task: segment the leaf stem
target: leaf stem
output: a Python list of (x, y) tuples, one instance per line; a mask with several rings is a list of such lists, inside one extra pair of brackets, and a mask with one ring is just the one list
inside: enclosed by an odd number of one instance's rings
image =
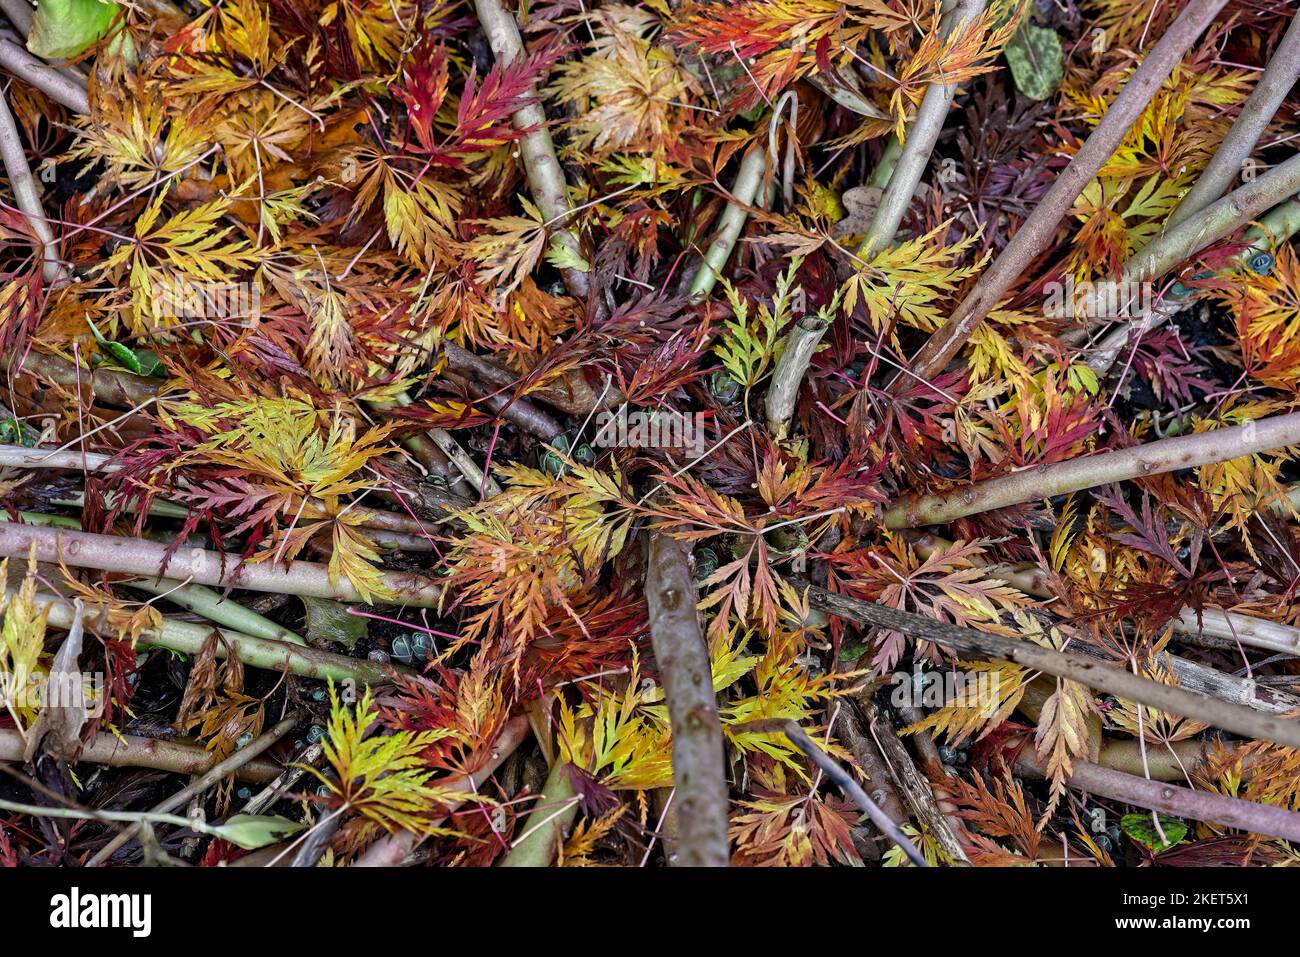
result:
[(304, 638), (236, 601), (204, 586), (192, 583), (184, 584), (175, 581), (144, 578), (127, 583), (130, 587), (146, 591), (214, 622), (246, 635), (305, 647), (307, 643)]

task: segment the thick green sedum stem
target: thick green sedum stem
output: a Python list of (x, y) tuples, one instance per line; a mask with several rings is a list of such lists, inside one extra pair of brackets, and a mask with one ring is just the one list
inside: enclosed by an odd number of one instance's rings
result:
[(184, 584), (169, 580), (142, 579), (128, 583), (130, 587), (146, 591), (214, 622), (246, 635), (303, 646), (307, 644), (304, 638), (230, 598), (202, 585)]
[(743, 157), (731, 190), (731, 198), (721, 216), (713, 238), (689, 289), (689, 297), (692, 302), (700, 302), (711, 293), (743, 229), (748, 216), (748, 207), (754, 206), (765, 173), (768, 156), (762, 146), (756, 145)]
[(551, 768), (535, 807), (520, 831), (523, 836), (500, 862), (500, 867), (548, 867), (552, 865), (576, 814), (578, 801), (574, 794), (569, 765), (558, 758)]
[[(321, 680), (352, 681), (358, 684), (377, 684), (391, 680), (392, 673), (410, 674), (408, 668), (352, 658), (338, 654), (240, 634), (223, 629), (216, 629), (225, 641), (217, 643), (217, 658), (228, 657), (225, 645), (229, 645), (236, 658), (248, 666), (266, 670), (291, 673), (302, 677)], [(200, 654), (215, 629), (208, 625), (164, 619), (161, 629), (144, 629), (139, 638), (139, 644), (189, 655)], [(47, 624), (57, 628), (69, 628), (73, 620), (73, 611), (63, 598), (41, 593), (37, 598), (38, 606), (48, 609)], [(91, 618), (86, 622), (89, 627), (106, 627), (102, 614), (98, 620)]]

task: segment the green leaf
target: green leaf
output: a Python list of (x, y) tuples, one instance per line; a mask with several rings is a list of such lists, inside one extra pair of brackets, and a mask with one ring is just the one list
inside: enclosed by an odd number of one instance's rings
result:
[(1034, 100), (1045, 100), (1053, 93), (1063, 77), (1064, 56), (1059, 38), (1054, 30), (1034, 25), (1026, 20), (1020, 27), (1006, 46), (1004, 53), (1011, 70), (1016, 87), (1020, 92)]
[(350, 613), (346, 604), (336, 601), (303, 596), (302, 600), (306, 609), (306, 637), (310, 645), (318, 647), (324, 643), (338, 643), (351, 650), (367, 633), (367, 619)]
[(1077, 391), (1085, 391), (1090, 395), (1097, 395), (1099, 384), (1096, 373), (1086, 364), (1070, 365), (1067, 376), (1068, 384)]
[(1188, 833), (1188, 828), (1185, 822), (1159, 814), (1159, 823), (1169, 843), (1163, 842), (1157, 832), (1150, 812), (1126, 813), (1121, 820), (1121, 828), (1127, 835), (1153, 852), (1162, 851), (1181, 843)]
[(551, 241), (545, 257), (547, 262), (559, 270), (570, 269), (585, 273), (591, 268), (588, 262), (557, 237), (553, 237)]
[(148, 350), (135, 350), (121, 343), (105, 339), (93, 323), (87, 320), (100, 348), (122, 367), (135, 374), (147, 377), (159, 376), (165, 371), (163, 364), (155, 352)]
[(27, 42), (27, 49), (35, 55), (49, 59), (67, 59), (80, 54), (107, 33), (119, 11), (117, 3), (98, 0), (40, 0), (33, 17), (33, 27)]
[(222, 825), (210, 825), (205, 828), (207, 832), (224, 839), (246, 850), (254, 850), (274, 843), (303, 829), (305, 825), (279, 816), (240, 815), (231, 816)]

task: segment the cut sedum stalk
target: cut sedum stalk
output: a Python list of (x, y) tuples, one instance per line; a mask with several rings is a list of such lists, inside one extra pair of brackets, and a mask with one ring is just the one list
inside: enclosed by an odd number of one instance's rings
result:
[[(217, 642), (217, 658), (227, 658), (226, 644), (234, 653), (236, 658), (248, 666), (278, 672), (288, 672), (302, 677), (321, 680), (352, 681), (358, 684), (376, 684), (390, 680), (390, 673), (411, 674), (411, 670), (401, 666), (356, 659), (329, 652), (241, 634), (224, 629), (217, 629), (225, 642)], [(162, 648), (187, 655), (200, 654), (214, 629), (207, 625), (164, 619), (162, 628), (142, 630), (138, 641), (139, 645)], [(48, 608), (47, 625), (61, 629), (70, 628), (74, 611), (62, 597), (39, 593), (36, 597), (37, 608)], [(105, 626), (102, 615), (98, 620), (88, 611), (87, 627)]]
[(768, 154), (761, 146), (755, 144), (743, 158), (731, 191), (731, 197), (720, 218), (712, 240), (689, 289), (689, 297), (692, 302), (700, 302), (711, 293), (739, 237), (748, 216), (748, 207), (754, 206), (766, 170)]
[[(906, 145), (902, 145), (891, 135), (871, 183), (884, 189), (866, 234), (856, 253), (860, 265), (892, 245), (930, 159), (957, 91), (957, 84), (932, 83), (928, 86), (907, 136)], [(794, 414), (799, 389), (815, 352), (829, 325), (818, 317), (808, 316), (799, 320), (789, 332), (773, 373), (765, 404), (769, 430), (778, 438), (784, 437)], [(943, 23), (942, 32), (946, 39), (982, 15), (985, 0), (964, 0)]]
[(169, 580), (142, 579), (130, 582), (128, 586), (153, 594), (216, 623), (250, 636), (285, 642), (306, 647), (305, 639), (230, 598), (204, 586), (191, 583), (185, 584)]
[(576, 814), (579, 801), (574, 794), (568, 763), (558, 759), (552, 767), (534, 808), (521, 831), (522, 836), (500, 863), (500, 867), (550, 867)]

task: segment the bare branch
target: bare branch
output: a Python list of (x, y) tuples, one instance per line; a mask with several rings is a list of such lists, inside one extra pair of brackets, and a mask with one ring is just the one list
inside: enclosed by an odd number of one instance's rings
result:
[[(203, 793), (239, 768), (267, 750), (296, 727), (301, 718), (301, 712), (294, 712), (271, 728), (223, 761), (211, 768), (189, 785), (164, 800), (150, 810), (154, 813), (168, 813), (184, 805), (192, 798)], [(138, 832), (138, 827), (130, 827), (119, 834), (91, 858), (87, 863), (87, 867), (101, 866), (119, 849), (133, 839)]]
[[(941, 328), (935, 331), (909, 364), (912, 377), (929, 380), (938, 376), (959, 351), (974, 330), (996, 306), (1031, 261), (1053, 243), (1059, 224), (1078, 196), (1108, 160), (1173, 69), (1227, 0), (1191, 0), (1130, 78), (1091, 134), (999, 255)], [(899, 375), (890, 383), (890, 392), (896, 394), (909, 378)]]
[[(567, 221), (572, 212), (563, 171), (557, 159), (544, 108), (538, 98), (515, 112), (512, 118), (515, 129), (528, 130), (518, 142), (533, 199), (547, 222), (554, 222), (553, 235), (575, 257), (582, 259), (580, 243)], [(506, 64), (525, 60), (526, 54), (518, 26), (512, 14), (497, 0), (474, 0), (475, 10), (496, 59)], [(568, 267), (561, 274), (570, 293), (579, 298), (586, 298), (590, 289), (587, 273)], [(536, 89), (529, 91), (536, 97)]]
[(1182, 716), (1189, 717), (1242, 735), (1300, 748), (1300, 721), (1269, 716), (1236, 704), (1207, 698), (1176, 687), (1148, 680), (1108, 663), (1046, 648), (1031, 642), (988, 634), (811, 587), (809, 591), (811, 605), (826, 613), (863, 624), (894, 630), (965, 653), (1013, 663), (1083, 684), (1087, 687)]
[(696, 585), (689, 561), (689, 545), (662, 533), (652, 532), (649, 536), (645, 589), (655, 658), (662, 676), (672, 731), (672, 760), (676, 790), (675, 804), (678, 824), (678, 855), (672, 863), (679, 866), (729, 866), (727, 828), (729, 807), (722, 731), (713, 688), (708, 648), (699, 625)]
[(1168, 217), (1167, 226), (1174, 226), (1198, 212), (1219, 198), (1238, 175), (1288, 93), (1300, 76), (1300, 17), (1293, 13), (1291, 23), (1232, 126), (1209, 163), (1177, 207)]
[[(1151, 809), (1173, 816), (1193, 819), (1293, 841), (1300, 841), (1300, 814), (1281, 807), (1266, 805), (1152, 780), (1086, 762), (1075, 762), (1073, 772), (1068, 780), (1070, 786), (1106, 798)], [(1042, 769), (1031, 749), (1025, 749), (1017, 763), (1017, 770), (1042, 774)]]
[(885, 511), (885, 526), (896, 529), (947, 523), (966, 516), (1121, 481), (1205, 465), (1300, 443), (1300, 411), (1203, 433), (1174, 437), (1037, 467), (982, 481), (949, 493), (906, 497)]
[[(213, 765), (213, 755), (201, 746), (134, 735), (118, 735), (108, 732), (99, 732), (83, 749), (77, 763), (115, 767), (140, 767), (187, 775), (202, 774)], [(237, 778), (257, 784), (263, 784), (275, 779), (281, 771), (279, 765), (268, 759), (252, 760), (236, 771)], [(23, 760), (24, 745), (21, 733), (14, 728), (0, 728), (0, 761), (19, 762)]]
[(894, 822), (888, 817), (855, 780), (815, 743), (807, 735), (795, 721), (773, 719), (748, 722), (739, 728), (749, 732), (764, 731), (784, 733), (795, 746), (811, 760), (871, 819), (873, 823), (899, 847), (913, 864), (919, 867), (927, 867), (925, 859)]

